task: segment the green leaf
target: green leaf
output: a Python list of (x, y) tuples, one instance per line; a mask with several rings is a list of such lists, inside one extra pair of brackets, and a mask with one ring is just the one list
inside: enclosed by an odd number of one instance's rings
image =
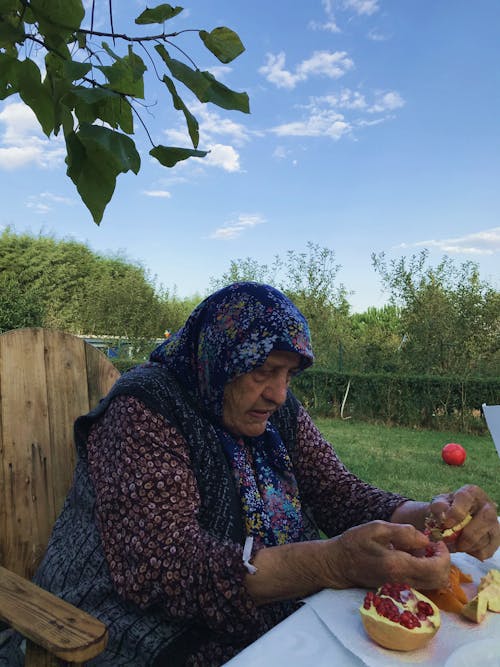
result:
[[(131, 96), (137, 98), (144, 98), (144, 81), (143, 76), (146, 68), (141, 58), (134, 53), (131, 46), (129, 46), (129, 55), (121, 58), (115, 56), (117, 61), (110, 66), (100, 66), (96, 67), (105, 75), (109, 82), (106, 86), (118, 93)], [(108, 52), (112, 53), (110, 48)]]
[(184, 10), (183, 8), (178, 6), (174, 7), (168, 4), (161, 4), (154, 8), (145, 10), (140, 16), (135, 19), (135, 24), (151, 24), (155, 23), (159, 24), (174, 17)]
[(71, 115), (68, 107), (60, 101), (72, 87), (71, 80), (67, 75), (67, 68), (71, 71), (71, 60), (65, 60), (57, 55), (49, 52), (45, 57), (46, 69), (46, 76), (43, 85), (48, 94), (51, 99), (54, 118), (54, 134), (57, 135), (62, 124), (66, 132), (73, 130), (73, 119), (67, 115)]
[(0, 0), (0, 14), (4, 15), (10, 12), (15, 12), (21, 9), (21, 3), (17, 0)]
[(5, 54), (0, 53), (0, 101), (17, 92), (18, 92), (18, 81), (17, 74), (19, 65), (19, 61), (17, 59)]
[(49, 92), (41, 82), (40, 70), (34, 62), (28, 59), (18, 62), (17, 71), (17, 83), (20, 96), (24, 103), (32, 109), (36, 116), (44, 132), (48, 137), (53, 130), (55, 123), (53, 101)]
[(172, 96), (174, 108), (183, 112), (185, 117), (190, 137), (194, 148), (197, 148), (199, 141), (199, 125), (197, 120), (188, 109), (183, 101), (177, 93), (174, 82), (166, 75), (164, 75), (162, 80), (166, 85)]
[(194, 70), (181, 61), (171, 58), (163, 45), (157, 45), (155, 48), (169, 69), (173, 76), (189, 88), (202, 103), (211, 102), (222, 108), (229, 110), (238, 110), (249, 114), (249, 102), (247, 93), (240, 93), (233, 91), (217, 81), (213, 75), (206, 71)]
[(2, 16), (0, 18), (0, 48), (5, 48), (13, 45), (16, 43), (22, 43), (25, 39), (25, 33), (18, 21), (14, 25), (9, 18)]
[(122, 96), (107, 89), (97, 88), (88, 88), (81, 86), (75, 86), (68, 94), (63, 101), (69, 108), (75, 109), (75, 113), (80, 123), (87, 123), (92, 124), (97, 118), (109, 124), (112, 128), (117, 129), (119, 126), (126, 134), (134, 134), (132, 109), (129, 103)]
[(71, 60), (67, 61), (64, 61), (63, 68), (64, 74), (66, 78), (70, 81), (75, 81), (81, 79), (86, 76), (92, 67), (90, 63), (84, 63)]
[[(85, 11), (81, 0), (31, 0), (29, 6), (34, 16), (38, 21), (41, 34), (48, 34), (54, 33), (62, 35), (63, 33), (67, 35), (71, 34), (75, 29), (79, 28), (84, 17)], [(62, 25), (68, 30), (61, 30)]]
[(174, 147), (167, 147), (159, 145), (150, 150), (149, 154), (160, 162), (163, 166), (172, 167), (178, 162), (191, 157), (204, 157), (207, 155), (207, 151), (202, 151), (190, 149)]
[(199, 36), (207, 48), (223, 63), (229, 63), (246, 50), (237, 33), (226, 27), (217, 27), (209, 33), (203, 30), (199, 31)]
[(200, 73), (208, 81), (207, 94), (207, 100), (218, 106), (227, 110), (237, 110), (246, 113), (250, 113), (249, 104), (249, 99), (247, 93), (242, 93), (231, 90), (223, 84), (217, 81), (213, 75), (208, 70)]
[(72, 132), (66, 136), (67, 156), (67, 174), (75, 184), (83, 201), (91, 213), (94, 220), (97, 224), (101, 222), (105, 208), (109, 202), (114, 192), (117, 176), (130, 170), (137, 174), (140, 168), (140, 158), (134, 143), (129, 137), (104, 127), (87, 124), (82, 124), (78, 132)]

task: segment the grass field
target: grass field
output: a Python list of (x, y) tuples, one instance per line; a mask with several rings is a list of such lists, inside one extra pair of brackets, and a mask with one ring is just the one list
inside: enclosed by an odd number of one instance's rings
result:
[[(339, 420), (316, 418), (315, 422), (347, 467), (363, 479), (385, 489), (397, 492), (418, 500), (428, 500), (439, 493), (454, 490), (467, 483), (479, 484), (500, 507), (500, 460), (490, 435), (477, 436), (451, 432), (426, 431), (400, 427), (388, 427), (351, 420)], [(467, 450), (467, 459), (462, 467), (447, 466), (441, 459), (441, 449), (447, 442), (458, 442)]]

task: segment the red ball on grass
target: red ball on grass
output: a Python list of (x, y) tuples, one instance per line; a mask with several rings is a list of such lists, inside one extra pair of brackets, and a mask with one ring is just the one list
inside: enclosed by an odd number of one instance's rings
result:
[(442, 449), (441, 453), (443, 461), (449, 465), (460, 466), (464, 464), (467, 455), (464, 447), (457, 443), (447, 443)]

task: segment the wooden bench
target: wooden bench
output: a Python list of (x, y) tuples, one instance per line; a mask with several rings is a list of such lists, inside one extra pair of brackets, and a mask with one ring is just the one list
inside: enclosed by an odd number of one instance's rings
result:
[(71, 484), (75, 461), (75, 450), (73, 442), (73, 423), (76, 417), (89, 411), (108, 391), (120, 374), (105, 355), (78, 337), (54, 330), (36, 328), (13, 330), (0, 335), (0, 618), (28, 638), (25, 667), (46, 667), (65, 664), (82, 664), (102, 652), (107, 642), (107, 631), (104, 625), (93, 617), (34, 585), (30, 581), (46, 547), (52, 528)]

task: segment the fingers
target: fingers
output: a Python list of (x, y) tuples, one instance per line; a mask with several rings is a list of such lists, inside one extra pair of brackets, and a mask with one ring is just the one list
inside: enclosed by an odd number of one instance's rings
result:
[(350, 585), (359, 586), (379, 586), (386, 582), (405, 582), (412, 586), (429, 589), (444, 586), (449, 578), (450, 556), (445, 544), (433, 545), (433, 550), (429, 558), (423, 555), (430, 542), (428, 537), (411, 525), (402, 525), (379, 521), (375, 521), (346, 531), (339, 540), (343, 556), (335, 562), (346, 565), (346, 569), (342, 572), (342, 576), (349, 579)]
[(465, 485), (453, 493), (439, 495), (432, 500), (429, 508), (431, 513), (443, 528), (450, 528), (459, 523), (470, 513), (472, 515), (480, 509), (487, 497), (485, 493), (479, 487), (472, 485)]
[(450, 568), (451, 564), (449, 551), (443, 542), (433, 544), (433, 552), (424, 557), (414, 558), (409, 565), (410, 569), (410, 573), (407, 581), (414, 588), (425, 590), (430, 590), (444, 587), (448, 584)]
[(498, 522), (496, 513), (498, 508), (493, 504), (488, 504), (479, 515), (476, 515), (464, 531), (457, 542), (457, 550), (466, 552), (480, 560), (484, 560), (491, 557), (500, 546), (500, 526)]
[(465, 526), (455, 543), (449, 546), (451, 551), (461, 551), (466, 552), (481, 560), (491, 557), (500, 546), (500, 529), (498, 524), (497, 513), (498, 509), (496, 505), (488, 496), (484, 490), (477, 486), (468, 484), (460, 488), (452, 494), (443, 494), (434, 498), (429, 507), (431, 512), (443, 528), (450, 528), (459, 523), (470, 513), (472, 520)]

